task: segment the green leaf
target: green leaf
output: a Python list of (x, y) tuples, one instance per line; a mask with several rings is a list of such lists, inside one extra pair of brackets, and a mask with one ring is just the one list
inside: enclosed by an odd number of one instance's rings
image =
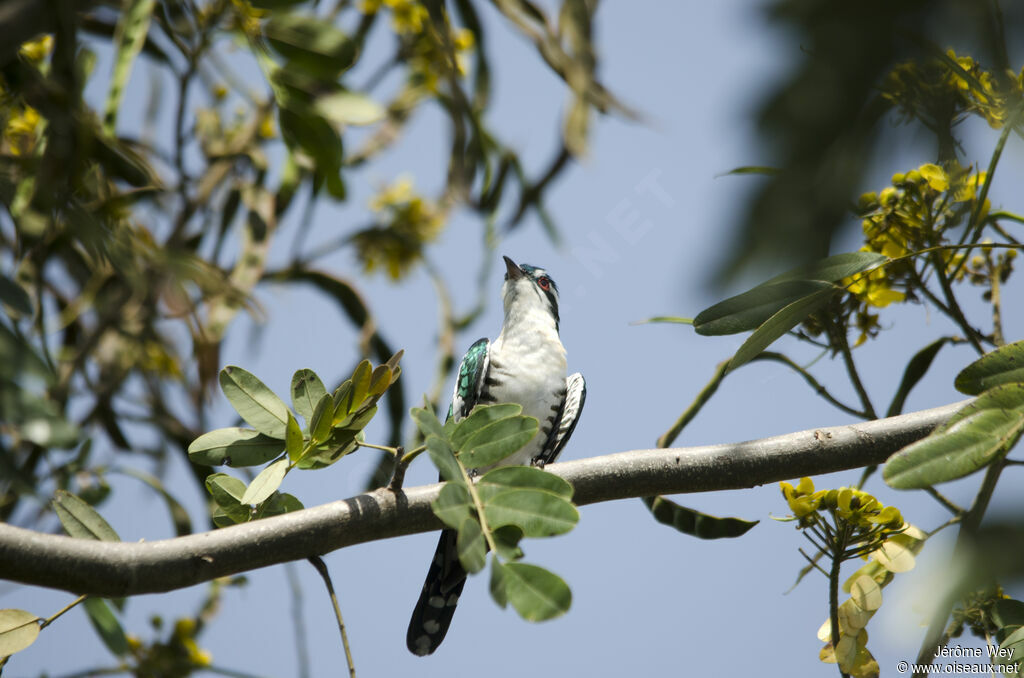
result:
[(1018, 384), (1008, 384), (990, 389), (954, 413), (947, 421), (936, 428), (932, 435), (938, 434), (949, 429), (960, 421), (983, 410), (990, 409), (1015, 409), (1021, 407), (1024, 397)]
[(513, 402), (493, 405), (483, 405), (475, 407), (469, 416), (463, 419), (456, 424), (451, 434), (451, 441), (456, 450), (461, 450), (468, 439), (483, 428), (496, 421), (521, 414), (522, 406)]
[(282, 458), (268, 466), (259, 473), (248, 486), (241, 500), (241, 504), (260, 504), (272, 495), (280, 486), (288, 470), (288, 458)]
[(514, 489), (501, 492), (487, 498), (484, 508), (487, 523), (492, 530), (505, 525), (515, 525), (521, 528), (526, 537), (543, 537), (566, 533), (574, 527), (579, 519), (579, 513), (574, 505), (561, 497), (541, 490), (523, 489)]
[(218, 505), (227, 506), (234, 504), (241, 504), (241, 500), (245, 493), (246, 487), (245, 483), (239, 479), (224, 473), (215, 473), (208, 476), (205, 481), (205, 485), (214, 500)]
[(310, 15), (294, 14), (276, 14), (263, 25), (264, 34), (270, 46), (289, 61), (288, 67), (332, 81), (355, 62), (358, 47), (347, 35), (328, 21)]
[[(297, 461), (301, 456), (305, 448), (305, 440), (297, 421), (289, 410), (286, 431), (285, 445), (289, 459), (293, 462)], [(329, 396), (325, 393), (323, 397), (329, 400)]]
[(236, 514), (231, 513), (222, 507), (216, 505), (211, 513), (211, 519), (216, 528), (220, 528), (227, 527), (244, 522), (247, 522), (251, 516), (251, 512), (248, 512), (244, 518), (238, 518)]
[(15, 282), (0, 274), (0, 302), (7, 306), (18, 314), (24, 316), (31, 316), (33, 313), (33, 308), (30, 296), (22, 287)]
[[(1013, 662), (1019, 668), (1019, 660), (1015, 659), (1024, 654), (1024, 627), (1017, 629), (1007, 637), (1000, 643), (1000, 648), (1010, 651), (1010, 659), (1017, 660)], [(1006, 660), (1005, 664), (1009, 665), (1012, 661)], [(1022, 675), (1019, 669), (1016, 674), (1018, 676)], [(1004, 663), (1002, 659), (999, 663)]]
[(769, 284), (764, 284), (714, 305), (698, 314), (694, 320), (694, 328), (697, 333), (706, 336), (727, 335), (756, 329), (782, 310), (791, 304), (826, 291), (831, 292), (837, 288), (830, 282), (814, 280), (793, 280)]
[(10, 656), (30, 646), (37, 639), (40, 629), (39, 623), (40, 619), (35, 615), (21, 609), (1, 609), (0, 614), (0, 657)]
[(479, 468), (494, 464), (508, 457), (522, 448), (536, 435), (539, 427), (536, 418), (517, 415), (495, 421), (477, 431), (466, 440), (461, 447), (459, 459), (466, 468)]
[(57, 489), (52, 505), (64, 529), (71, 537), (115, 542), (121, 539), (105, 519), (88, 504), (76, 496), (64, 490)]
[(129, 644), (123, 629), (104, 599), (91, 597), (84, 600), (83, 606), (91, 623), (108, 649), (117, 656), (123, 656), (129, 653)]
[(465, 486), (454, 482), (449, 482), (443, 486), (437, 498), (431, 505), (434, 514), (448, 526), (454, 529), (459, 529), (467, 518), (471, 518), (474, 507), (473, 502)]
[(428, 407), (423, 408), (411, 408), (410, 413), (425, 440), (429, 435), (435, 435), (441, 438), (445, 437), (444, 436), (442, 425), (433, 410)]
[(227, 519), (226, 524), (234, 524), (246, 522), (250, 519), (252, 514), (250, 506), (241, 502), (246, 490), (245, 483), (239, 479), (222, 473), (208, 475), (205, 481), (205, 485), (216, 505), (220, 509), (219, 513)]
[(360, 406), (368, 396), (372, 375), (372, 367), (369, 360), (364, 360), (359, 363), (351, 378), (352, 386), (351, 405), (349, 411), (350, 413), (358, 410)]
[(189, 459), (194, 463), (213, 466), (220, 465), (239, 467), (260, 465), (279, 456), (285, 446), (280, 439), (272, 438), (253, 430), (236, 427), (230, 427), (215, 430), (204, 434), (191, 443), (188, 449)]
[(295, 372), (292, 379), (291, 386), (292, 401), (296, 411), (308, 424), (312, 418), (315, 407), (327, 392), (325, 386), (317, 375), (311, 369), (302, 369)]
[(463, 482), (463, 474), (458, 462), (450, 445), (445, 439), (431, 434), (426, 441), (426, 445), (429, 456), (439, 470), (442, 480)]
[(310, 423), (310, 430), (311, 440), (315, 443), (320, 443), (326, 441), (331, 431), (334, 413), (334, 405), (332, 396), (325, 393), (316, 407)]
[(508, 601), (525, 620), (532, 621), (543, 621), (557, 617), (567, 612), (571, 604), (571, 592), (565, 581), (553, 573), (541, 567), (521, 562), (514, 562), (503, 565), (502, 583)]
[(295, 511), (302, 510), (304, 507), (300, 500), (291, 494), (278, 492), (261, 504), (254, 515), (254, 519), (262, 519)]
[(237, 366), (228, 366), (221, 370), (219, 379), (222, 390), (233, 407), (245, 421), (258, 431), (270, 437), (283, 440), (285, 436), (288, 409), (284, 402), (256, 377), (247, 371)]
[(339, 125), (369, 125), (380, 121), (385, 117), (387, 112), (384, 107), (366, 95), (359, 92), (345, 91), (337, 91), (317, 98), (314, 104), (314, 109), (327, 120)]
[(826, 304), (838, 289), (830, 285), (825, 288), (792, 302), (777, 312), (756, 330), (742, 345), (729, 362), (729, 371), (733, 371), (754, 358), (772, 343), (800, 323), (811, 314)]
[(356, 428), (334, 428), (325, 442), (319, 445), (305, 455), (296, 466), (299, 468), (305, 470), (326, 468), (357, 449), (356, 439), (361, 431), (361, 427), (375, 414), (375, 408), (366, 413), (355, 424)]
[(731, 538), (743, 535), (760, 521), (747, 521), (732, 517), (720, 518), (702, 513), (682, 506), (661, 496), (655, 496), (642, 499), (657, 521), (673, 528), (680, 532), (703, 539)]
[(844, 279), (876, 268), (889, 259), (880, 253), (858, 251), (838, 254), (786, 272), (766, 281), (765, 285), (792, 280), (814, 280), (838, 283)]
[(1024, 430), (1024, 384), (1009, 384), (989, 390), (977, 400), (956, 413), (949, 423), (927, 437), (904, 448), (889, 458), (883, 469), (883, 477), (890, 486), (899, 489), (923, 488), (965, 476), (978, 470), (1011, 448)]
[(350, 378), (340, 385), (335, 391), (333, 395), (333, 399), (335, 406), (335, 410), (333, 420), (336, 423), (341, 421), (348, 417), (349, 413), (355, 409), (352, 401), (353, 393), (353, 385)]
[(929, 344), (916, 353), (908, 363), (899, 386), (887, 413), (887, 417), (895, 416), (901, 413), (907, 397), (912, 389), (927, 372), (939, 350), (950, 341), (950, 337), (943, 337)]
[(1024, 626), (1024, 602), (1013, 599), (999, 599), (993, 605), (991, 611), (992, 620), (998, 628), (1003, 628), (1013, 626), (1017, 627)]
[(797, 268), (777, 276), (745, 292), (718, 303), (698, 314), (694, 321), (694, 327), (698, 334), (715, 336), (752, 330), (758, 327), (781, 310), (798, 300), (824, 290), (831, 286), (824, 283), (837, 283), (846, 278), (877, 267), (888, 259), (883, 255), (869, 252), (852, 252), (832, 256), (806, 266)]
[(518, 545), (524, 536), (523, 530), (519, 527), (515, 525), (506, 525), (492, 530), (492, 538), (495, 543), (497, 554), (502, 558), (506, 560), (516, 560), (522, 557), (523, 553)]
[(995, 386), (1004, 384), (1024, 382), (1024, 341), (1019, 341), (1001, 347), (983, 356), (968, 366), (957, 375), (955, 385), (958, 390), (969, 395), (977, 395)]
[(386, 365), (379, 365), (372, 372), (368, 389), (368, 396), (375, 401), (382, 395), (393, 382), (392, 375), (392, 370)]
[(473, 517), (467, 516), (463, 520), (457, 531), (457, 551), (460, 562), (465, 570), (470, 573), (476, 573), (483, 569), (486, 563), (487, 545), (479, 522)]
[(128, 82), (133, 64), (145, 42), (156, 0), (129, 0), (120, 15), (114, 35), (116, 54), (105, 107), (103, 129), (106, 134), (112, 136), (115, 132), (117, 116), (125, 86)]
[(494, 469), (481, 476), (477, 484), (478, 492), (484, 497), (490, 497), (500, 491), (514, 488), (543, 490), (568, 500), (572, 498), (574, 490), (571, 484), (558, 476), (535, 467), (525, 466), (507, 466)]
[(489, 589), (492, 597), (498, 606), (503, 609), (507, 606), (508, 600), (505, 585), (506, 570), (504, 565), (492, 553), (491, 564), (491, 575), (489, 585)]

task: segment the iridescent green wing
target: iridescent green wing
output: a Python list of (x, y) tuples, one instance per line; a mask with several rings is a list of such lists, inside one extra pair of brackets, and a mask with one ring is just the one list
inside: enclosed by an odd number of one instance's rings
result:
[(468, 415), (479, 399), (489, 364), (489, 341), (486, 337), (475, 342), (468, 350), (461, 362), (448, 415), (449, 420), (454, 415), (455, 419), (459, 420)]

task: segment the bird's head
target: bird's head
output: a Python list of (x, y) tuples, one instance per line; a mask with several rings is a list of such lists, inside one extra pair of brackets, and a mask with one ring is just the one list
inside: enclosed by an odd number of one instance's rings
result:
[(555, 330), (557, 331), (559, 322), (558, 303), (559, 299), (557, 285), (544, 269), (526, 264), (518, 265), (505, 255), (504, 259), (507, 269), (502, 289), (504, 309), (507, 321), (518, 321), (530, 315), (540, 314), (553, 320)]

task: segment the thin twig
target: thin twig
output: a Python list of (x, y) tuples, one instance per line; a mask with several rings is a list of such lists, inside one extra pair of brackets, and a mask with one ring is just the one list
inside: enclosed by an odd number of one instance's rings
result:
[(846, 329), (838, 326), (829, 319), (826, 319), (825, 325), (842, 355), (848, 373), (852, 383), (861, 401), (864, 412), (870, 420), (877, 419), (877, 415), (858, 373), (846, 335)]
[(961, 516), (967, 511), (947, 498), (932, 487), (925, 487), (925, 491), (955, 516)]
[(796, 371), (817, 394), (844, 412), (863, 419), (870, 419), (867, 413), (861, 410), (857, 410), (843, 403), (837, 399), (812, 375), (803, 367), (799, 365), (787, 356), (776, 352), (764, 351), (750, 361), (767, 360), (781, 363)]
[(698, 413), (716, 391), (727, 373), (729, 360), (726, 360), (718, 364), (712, 377), (699, 393), (693, 401), (670, 428), (657, 439), (656, 446), (660, 448), (669, 447), (683, 429)]
[(355, 678), (355, 669), (345, 627), (340, 608), (327, 567), (321, 557), (314, 556), (307, 559), (316, 569), (321, 576), (327, 588), (333, 607), (341, 636), (349, 672), (350, 678)]
[(1002, 322), (1001, 301), (1001, 284), (1002, 266), (993, 265), (991, 254), (987, 253), (986, 256), (989, 266), (990, 276), (990, 284), (993, 327), (992, 334), (992, 341), (997, 347), (1005, 345)]

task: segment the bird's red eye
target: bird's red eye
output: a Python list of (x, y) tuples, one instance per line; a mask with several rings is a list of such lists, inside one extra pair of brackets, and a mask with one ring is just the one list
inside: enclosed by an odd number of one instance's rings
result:
[(550, 287), (550, 279), (545, 276), (541, 276), (537, 281), (538, 285), (544, 290), (547, 291)]

